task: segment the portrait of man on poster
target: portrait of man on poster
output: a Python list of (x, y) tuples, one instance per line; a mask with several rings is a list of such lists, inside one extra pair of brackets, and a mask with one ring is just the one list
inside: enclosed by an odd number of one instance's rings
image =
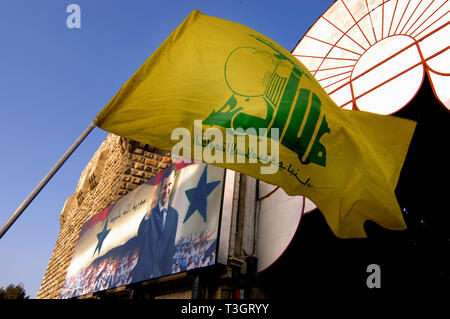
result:
[(140, 250), (138, 263), (132, 273), (133, 281), (137, 281), (149, 279), (167, 275), (172, 273), (173, 259), (175, 251), (175, 240), (178, 223), (178, 211), (169, 204), (170, 196), (175, 183), (175, 174), (176, 170), (175, 166), (169, 166), (164, 173), (160, 182), (153, 193), (145, 215), (140, 223), (137, 234), (139, 241)]

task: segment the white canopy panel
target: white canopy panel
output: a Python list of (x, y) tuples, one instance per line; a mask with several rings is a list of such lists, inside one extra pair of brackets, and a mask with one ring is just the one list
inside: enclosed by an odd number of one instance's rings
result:
[(381, 114), (392, 114), (407, 105), (419, 90), (426, 70), (436, 96), (446, 108), (450, 109), (448, 88), (450, 72), (450, 51), (449, 0), (337, 0), (314, 24), (292, 52), (313, 74), (337, 105), (348, 109), (355, 108)]

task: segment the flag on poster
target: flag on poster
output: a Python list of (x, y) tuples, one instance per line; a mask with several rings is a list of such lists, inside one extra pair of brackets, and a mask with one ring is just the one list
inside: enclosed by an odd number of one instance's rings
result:
[[(342, 238), (366, 237), (363, 225), (366, 220), (374, 221), (386, 228), (398, 230), (406, 227), (394, 192), (415, 126), (414, 122), (394, 117), (340, 109), (330, 98), (307, 69), (287, 51), (267, 37), (245, 26), (201, 13), (195, 9), (127, 82), (96, 117), (97, 126), (110, 132), (166, 150), (171, 150), (179, 141), (171, 139), (172, 132), (178, 128), (186, 128), (190, 134), (190, 144), (195, 152), (200, 144), (203, 152), (212, 147), (226, 155), (229, 145), (221, 142), (215, 144), (199, 133), (196, 121), (201, 120), (201, 129), (214, 128), (224, 134), (255, 129), (257, 138), (266, 137), (270, 143), (279, 140), (279, 155), (264, 162), (260, 150), (246, 148), (243, 153), (248, 158), (260, 158), (259, 164), (223, 160), (213, 164), (240, 172), (281, 187), (290, 195), (305, 195), (319, 207), (334, 234)], [(273, 174), (261, 174), (261, 167), (273, 165), (277, 168)], [(279, 136), (272, 135), (272, 129), (278, 129)], [(191, 152), (187, 157), (195, 158)]]

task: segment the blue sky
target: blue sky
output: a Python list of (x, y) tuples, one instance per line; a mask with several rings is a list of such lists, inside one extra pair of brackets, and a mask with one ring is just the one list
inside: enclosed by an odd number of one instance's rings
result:
[[(59, 158), (133, 73), (193, 9), (198, 9), (206, 14), (241, 23), (264, 34), (291, 51), (308, 29), (334, 1), (330, 0), (236, 1), (153, 0), (129, 1), (124, 0), (96, 1), (44, 1), (2, 0), (0, 4), (0, 118), (1, 150), (0, 163), (2, 180), (0, 195), (0, 221), (2, 225)], [(0, 287), (21, 282), (30, 296), (35, 298), (59, 233), (59, 214), (67, 197), (73, 193), (81, 173), (108, 133), (96, 127), (88, 137), (0, 241)], [(81, 7), (81, 29), (69, 29), (66, 25), (66, 7), (73, 2)]]

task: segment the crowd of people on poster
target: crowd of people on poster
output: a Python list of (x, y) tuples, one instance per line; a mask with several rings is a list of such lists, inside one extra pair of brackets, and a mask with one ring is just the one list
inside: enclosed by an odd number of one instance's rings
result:
[[(88, 267), (80, 271), (75, 275), (67, 278), (61, 293), (61, 298), (65, 299), (108, 289), (113, 287), (117, 287), (130, 284), (140, 280), (134, 280), (132, 273), (139, 259), (139, 249), (134, 249), (114, 257), (108, 256), (95, 261)], [(175, 254), (173, 257), (173, 263), (172, 272), (166, 275), (182, 272), (197, 268), (214, 265), (215, 261), (215, 256), (216, 238), (208, 239), (203, 233), (196, 236), (192, 235), (187, 237), (183, 237), (178, 240), (175, 249)]]

